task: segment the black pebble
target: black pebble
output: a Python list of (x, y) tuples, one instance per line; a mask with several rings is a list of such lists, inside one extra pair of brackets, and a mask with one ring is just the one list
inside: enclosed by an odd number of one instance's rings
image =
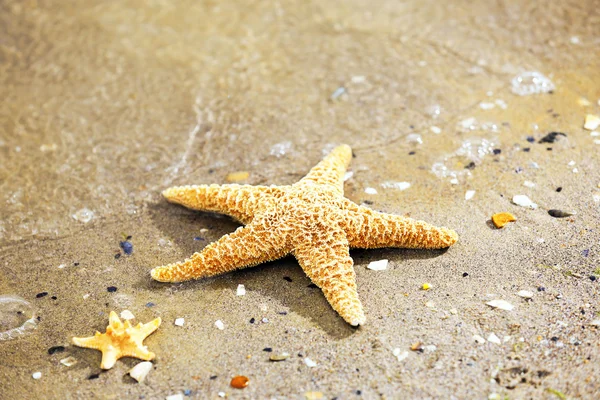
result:
[(113, 293), (111, 292), (115, 292), (117, 291), (117, 287), (113, 286), (109, 286), (108, 288), (107, 286), (107, 291)]
[(52, 301), (53, 300), (57, 300), (57, 296), (51, 296)]
[(249, 321), (250, 324), (254, 324), (255, 322), (255, 318), (251, 318)]
[(122, 256), (121, 255), (120, 253), (116, 253), (114, 256), (115, 259), (118, 259)]
[(415, 151), (411, 151), (407, 154), (412, 155), (416, 154), (416, 152)]
[(554, 336), (549, 339), (554, 342), (556, 342), (560, 339), (558, 337)]
[(146, 307), (151, 307), (155, 306), (155, 303), (151, 302), (147, 302), (149, 303), (146, 303)]
[(272, 352), (272, 348), (268, 347), (267, 347), (262, 350), (265, 352)]
[(53, 354), (60, 352), (62, 352), (66, 349), (65, 348), (64, 346), (54, 346), (48, 349), (48, 354), (52, 355)]
[(212, 376), (210, 376), (210, 380), (214, 380), (217, 379), (218, 376), (214, 375)]
[(283, 279), (289, 282), (292, 282), (292, 279), (290, 277), (284, 276)]
[(96, 379), (100, 377), (99, 376), (100, 374), (98, 373), (93, 374), (89, 375), (87, 379), (90, 380)]
[(561, 210), (551, 209), (552, 210), (548, 210), (548, 214), (553, 217), (558, 218), (563, 218), (568, 217), (572, 215), (571, 213), (565, 212)]
[(552, 147), (549, 147), (545, 149), (548, 151), (552, 151), (553, 150)]
[(465, 271), (462, 275), (463, 277), (467, 277), (469, 274), (466, 272)]
[(545, 287), (543, 287), (541, 286), (537, 288), (538, 292), (541, 292), (546, 290)]
[(525, 152), (529, 152), (530, 150), (530, 149), (528, 146), (527, 148), (523, 148), (524, 153)]
[(36, 293), (36, 298), (40, 298), (44, 297), (48, 295), (48, 292), (42, 292), (37, 294)]
[(363, 203), (368, 205), (372, 205), (373, 203), (373, 201), (369, 200), (364, 200)]
[(126, 255), (131, 255), (133, 251), (133, 245), (131, 242), (127, 241), (123, 241), (119, 243), (120, 246)]
[(81, 264), (78, 262), (74, 262), (74, 266), (78, 266)]
[(195, 239), (193, 240), (198, 241), (202, 241), (206, 240), (202, 237), (198, 236), (193, 238)]
[(285, 315), (289, 314), (285, 311), (281, 311), (277, 313), (280, 315)]
[(476, 166), (476, 164), (472, 161), (467, 165), (466, 164), (465, 169), (467, 169), (471, 170), (475, 168)]
[(500, 154), (501, 153), (501, 149), (493, 149), (493, 154), (496, 155)]
[(210, 174), (212, 174), (216, 171), (213, 169), (209, 169), (208, 172)]
[(597, 277), (596, 279), (596, 276), (592, 275), (588, 278), (592, 281), (596, 281)]
[(356, 390), (356, 394), (359, 395), (361, 395), (362, 391), (361, 393), (361, 390)]
[(532, 136), (528, 136), (526, 139), (528, 142), (533, 143), (535, 142), (535, 138)]
[(126, 238), (127, 241), (131, 240), (132, 238), (131, 234), (130, 236), (129, 234)]
[(561, 192), (563, 188), (562, 187), (558, 187), (556, 190), (556, 192)]

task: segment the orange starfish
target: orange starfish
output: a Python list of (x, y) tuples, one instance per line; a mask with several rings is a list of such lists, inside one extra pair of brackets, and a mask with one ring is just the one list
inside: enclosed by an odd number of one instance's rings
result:
[(343, 197), (343, 176), (352, 157), (351, 147), (343, 144), (335, 149), (298, 182), (289, 186), (213, 185), (186, 186), (169, 188), (162, 193), (171, 202), (180, 204), (192, 209), (224, 213), (238, 220), (245, 226), (209, 245), (185, 261), (155, 268), (151, 272), (152, 278), (164, 282), (176, 282), (212, 276), (281, 258), (289, 254), (293, 254), (309, 278), (321, 289), (331, 306), (352, 326), (363, 325), (366, 319), (357, 293), (353, 261), (349, 254), (349, 248), (401, 247), (406, 248), (445, 248), (455, 243), (458, 237), (453, 230), (433, 226), (427, 223), (400, 216), (381, 213), (354, 203)]
[(147, 347), (142, 345), (143, 340), (157, 329), (161, 322), (160, 317), (146, 324), (139, 323), (137, 326), (132, 326), (129, 321), (122, 322), (114, 311), (111, 311), (109, 318), (109, 323), (104, 334), (97, 332), (91, 337), (81, 338), (73, 337), (73, 343), (78, 346), (95, 349), (102, 352), (101, 369), (111, 369), (120, 357), (133, 357), (148, 361), (154, 359), (155, 354), (147, 350)]

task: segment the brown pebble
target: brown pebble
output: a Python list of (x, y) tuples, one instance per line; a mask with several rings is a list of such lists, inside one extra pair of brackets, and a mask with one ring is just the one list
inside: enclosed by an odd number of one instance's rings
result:
[(245, 376), (236, 376), (231, 380), (230, 384), (233, 388), (242, 389), (248, 386), (249, 382), (249, 378)]
[(571, 216), (575, 214), (574, 212), (568, 212), (560, 210), (552, 209), (548, 211), (548, 213), (549, 215), (556, 218), (563, 218)]
[(501, 212), (503, 213), (497, 213), (491, 216), (492, 221), (496, 227), (497, 228), (503, 228), (507, 223), (516, 221), (516, 217), (510, 213), (506, 212)]

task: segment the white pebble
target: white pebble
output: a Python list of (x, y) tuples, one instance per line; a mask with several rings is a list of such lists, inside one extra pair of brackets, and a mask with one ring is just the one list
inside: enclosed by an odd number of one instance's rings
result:
[(216, 322), (215, 320), (215, 325), (218, 329), (223, 330), (224, 330), (225, 327), (223, 322), (221, 320), (217, 320)]
[(412, 185), (408, 182), (391, 182), (387, 181), (389, 182), (385, 182), (380, 185), (384, 188), (389, 189), (397, 189), (402, 191), (408, 189)]
[(461, 121), (460, 124), (464, 129), (475, 129), (475, 125), (477, 121), (474, 117), (472, 117)]
[(86, 208), (84, 208), (79, 210), (74, 214), (71, 216), (76, 220), (85, 223), (87, 223), (92, 220), (94, 216), (94, 212)]
[(225, 392), (221, 392), (223, 391), (219, 392), (218, 391), (218, 396), (222, 398), (224, 398), (226, 396)]
[(512, 340), (512, 337), (507, 335), (503, 337), (503, 343), (504, 343), (508, 342)]
[(310, 359), (311, 358), (306, 357), (304, 360), (304, 361), (307, 366), (312, 368), (317, 366), (317, 363)]
[(488, 337), (488, 339), (487, 340), (492, 343), (500, 345), (501, 343), (501, 341), (499, 337), (493, 333), (491, 333)]
[(430, 129), (434, 134), (439, 134), (441, 133), (441, 129), (439, 127), (435, 126), (431, 126)]
[(474, 339), (476, 343), (480, 344), (484, 344), (486, 341), (482, 336), (478, 335), (474, 335), (473, 338)]
[(479, 105), (479, 106), (481, 109), (486, 110), (492, 109), (496, 106), (495, 105), (494, 103), (486, 102), (481, 102)]
[(577, 163), (575, 161), (571, 160), (568, 164), (568, 166), (573, 166)]
[(42, 377), (42, 373), (40, 372), (35, 372), (32, 374), (32, 378), (36, 380), (40, 379)]
[(373, 195), (377, 194), (377, 190), (374, 188), (369, 187), (365, 189), (365, 193)]
[(580, 42), (580, 38), (576, 36), (573, 36), (570, 38), (570, 42), (573, 44), (579, 44)]
[(585, 118), (584, 129), (592, 131), (600, 127), (600, 119), (597, 115), (588, 114)]
[(407, 358), (409, 356), (409, 352), (407, 351), (401, 351), (401, 349), (399, 348), (395, 348), (393, 351), (393, 355), (398, 358), (396, 359), (400, 362)]
[(423, 142), (421, 135), (413, 133), (414, 134), (411, 134), (407, 135), (406, 140), (409, 143), (413, 143), (422, 144)]
[(534, 188), (536, 186), (534, 182), (529, 181), (525, 181), (524, 180), (523, 185), (530, 188)]
[(262, 318), (261, 322), (264, 323), (269, 323), (269, 319), (265, 317), (266, 318)]
[(508, 302), (504, 300), (493, 300), (486, 303), (486, 304), (494, 308), (497, 308), (503, 310), (510, 311), (514, 309), (514, 306)]
[(531, 209), (535, 209), (539, 206), (531, 200), (528, 196), (524, 195), (515, 195), (512, 200), (513, 203), (522, 207), (531, 208)]
[(434, 308), (435, 306), (435, 302), (431, 301), (427, 301), (425, 304), (426, 307), (430, 308)]
[(469, 200), (473, 198), (476, 192), (475, 190), (467, 190), (465, 194), (465, 200)]
[(176, 394), (170, 395), (166, 397), (166, 400), (183, 400), (184, 398), (182, 393), (178, 393)]
[(369, 264), (367, 267), (369, 269), (377, 271), (385, 270), (387, 269), (388, 261), (387, 259), (383, 259), (383, 260), (374, 261), (370, 263)]
[(459, 182), (457, 178), (454, 178), (450, 180), (450, 183), (454, 185), (460, 184), (459, 183)]
[(525, 290), (522, 290), (518, 292), (517, 295), (523, 298), (524, 298), (528, 299), (533, 297), (533, 292)]
[(344, 179), (343, 177), (344, 182), (345, 182), (352, 178), (354, 174), (354, 172), (352, 171), (347, 171), (344, 175)]
[(246, 294), (246, 290), (244, 285), (242, 284), (238, 284), (236, 294), (238, 296), (244, 296)]
[(456, 315), (458, 312), (459, 311), (455, 308), (451, 308), (449, 311), (451, 314)]
[(61, 264), (57, 267), (60, 269), (66, 268), (65, 267), (66, 265), (65, 264)]
[(129, 370), (129, 375), (138, 382), (141, 383), (143, 382), (147, 375), (151, 371), (153, 364), (148, 361), (144, 361), (139, 363)]
[(352, 82), (355, 83), (361, 83), (365, 82), (366, 78), (365, 76), (353, 76), (351, 79)]
[(507, 109), (507, 105), (505, 101), (501, 99), (496, 99), (495, 102), (499, 107), (503, 109)]
[(82, 296), (84, 300), (85, 300), (90, 297), (90, 294), (85, 294)]
[(123, 310), (120, 314), (120, 318), (126, 320), (131, 320), (135, 318), (131, 311), (127, 310)]
[(174, 324), (177, 326), (183, 326), (185, 322), (185, 319), (183, 318), (177, 318), (176, 320), (175, 318)]

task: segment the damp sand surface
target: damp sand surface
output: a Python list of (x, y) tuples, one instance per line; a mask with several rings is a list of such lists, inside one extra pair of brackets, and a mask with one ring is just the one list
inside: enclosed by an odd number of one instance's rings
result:
[[(4, 1), (0, 6), (0, 236), (0, 294), (25, 301), (30, 326), (0, 341), (0, 397), (60, 399), (164, 398), (178, 393), (193, 398), (399, 398), (596, 398), (600, 396), (599, 306), (600, 134), (583, 128), (586, 115), (600, 115), (600, 15), (594, 1), (451, 1), (354, 1), (344, 2), (113, 2)], [(291, 257), (208, 280), (175, 284), (152, 282), (150, 268), (181, 260), (239, 226), (227, 217), (190, 211), (164, 202), (159, 193), (170, 185), (211, 183), (290, 184), (299, 179), (336, 144), (350, 144), (355, 152), (345, 186), (345, 195), (357, 203), (456, 229), (461, 240), (447, 251), (383, 249), (351, 251), (368, 323), (356, 330), (344, 323)], [(138, 323), (161, 317), (163, 324), (144, 342), (156, 356), (153, 368), (141, 385), (126, 374), (139, 360), (123, 358), (109, 371), (100, 371), (100, 352), (71, 346), (71, 338), (90, 336), (105, 329), (109, 312), (129, 310)], [(2, 308), (0, 325), (7, 331), (23, 323), (24, 316)], [(490, 216), (507, 211), (517, 219), (497, 230)], [(240, 389), (229, 386), (235, 376), (248, 377)], [(369, 263), (388, 259), (386, 269), (371, 270)], [(514, 204), (518, 195), (526, 196), (536, 207)]]

